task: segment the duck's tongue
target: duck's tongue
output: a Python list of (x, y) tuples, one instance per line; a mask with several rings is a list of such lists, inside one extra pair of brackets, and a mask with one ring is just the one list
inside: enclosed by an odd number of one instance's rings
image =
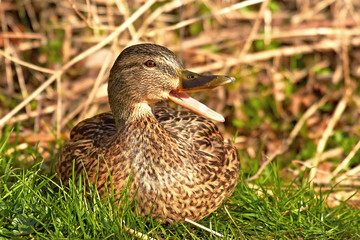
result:
[(174, 91), (171, 91), (169, 95), (169, 99), (174, 102), (204, 117), (214, 120), (214, 121), (223, 122), (225, 121), (224, 117), (220, 114), (207, 107), (207, 106), (192, 98), (187, 94)]

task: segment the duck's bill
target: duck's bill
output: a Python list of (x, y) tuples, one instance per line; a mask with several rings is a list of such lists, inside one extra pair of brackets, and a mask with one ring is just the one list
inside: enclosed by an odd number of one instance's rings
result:
[(202, 75), (186, 70), (178, 70), (177, 68), (177, 70), (179, 77), (179, 82), (178, 91), (181, 92), (189, 92), (204, 91), (212, 89), (229, 83), (233, 83), (235, 80), (235, 78), (230, 76), (218, 75)]
[(225, 121), (223, 116), (209, 108), (205, 105), (192, 98), (187, 94), (185, 92), (203, 91), (212, 89), (216, 87), (224, 85), (228, 83), (232, 83), (236, 80), (234, 78), (229, 76), (211, 75), (202, 75), (185, 70), (177, 70), (180, 78), (179, 85), (177, 89), (170, 92), (169, 97), (170, 100), (202, 116), (219, 122), (223, 122)]

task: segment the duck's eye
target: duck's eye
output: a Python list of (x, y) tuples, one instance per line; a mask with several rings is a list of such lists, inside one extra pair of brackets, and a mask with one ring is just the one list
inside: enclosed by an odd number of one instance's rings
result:
[(157, 66), (156, 65), (156, 63), (152, 60), (147, 60), (145, 63), (146, 66), (150, 68)]
[(190, 79), (194, 79), (196, 77), (193, 75), (187, 75), (187, 78)]

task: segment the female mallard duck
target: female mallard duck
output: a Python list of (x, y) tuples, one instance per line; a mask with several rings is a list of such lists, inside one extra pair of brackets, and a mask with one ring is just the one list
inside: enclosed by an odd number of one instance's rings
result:
[[(162, 46), (151, 44), (139, 44), (125, 49), (116, 60), (110, 72), (108, 87), (108, 96), (112, 113), (103, 113), (80, 122), (71, 132), (71, 140), (65, 143), (59, 157), (56, 167), (58, 177), (65, 183), (72, 177), (73, 169), (76, 175), (82, 174), (87, 176), (90, 182), (95, 184), (101, 195), (106, 195), (106, 188), (110, 186), (109, 172), (115, 193), (121, 193), (131, 178), (130, 197), (135, 196), (139, 215), (145, 216), (151, 214), (166, 222), (180, 221), (186, 218), (196, 221), (203, 218), (218, 208), (224, 199), (232, 193), (237, 183), (239, 168), (236, 149), (230, 141), (226, 143), (215, 125), (204, 117), (217, 121), (224, 121), (223, 117), (190, 97), (184, 92), (206, 90), (234, 81), (234, 77), (222, 76), (204, 76), (184, 70), (174, 53)], [(176, 111), (165, 107), (155, 106), (153, 104), (168, 99), (191, 110), (197, 114), (187, 111)]]

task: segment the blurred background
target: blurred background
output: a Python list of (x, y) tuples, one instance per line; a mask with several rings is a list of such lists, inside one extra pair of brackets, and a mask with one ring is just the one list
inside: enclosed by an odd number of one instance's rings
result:
[(236, 77), (236, 83), (211, 91), (192, 94), (196, 98), (227, 118), (225, 124), (218, 125), (226, 138), (232, 139), (239, 151), (242, 168), (246, 179), (266, 178), (268, 163), (275, 162), (283, 181), (310, 179), (315, 186), (335, 191), (329, 198), (330, 205), (353, 196), (349, 203), (359, 207), (360, 203), (354, 195), (360, 186), (360, 162), (358, 150), (360, 146), (360, 100), (359, 96), (360, 62), (360, 0), (284, 0), (228, 1), (208, 0), (198, 1), (188, 0), (176, 1), (70, 0), (64, 1), (42, 0), (1, 0), (0, 5), (0, 124), (2, 140), (10, 129), (14, 129), (9, 138), (7, 156), (16, 156), (20, 161), (14, 164), (25, 168), (43, 159), (50, 172), (54, 164), (59, 146), (69, 137), (69, 132), (75, 124), (87, 117), (110, 110), (107, 100), (107, 77), (114, 60), (125, 47), (136, 43), (147, 42), (163, 45), (175, 52), (184, 63), (187, 69), (201, 73), (227, 74)]

